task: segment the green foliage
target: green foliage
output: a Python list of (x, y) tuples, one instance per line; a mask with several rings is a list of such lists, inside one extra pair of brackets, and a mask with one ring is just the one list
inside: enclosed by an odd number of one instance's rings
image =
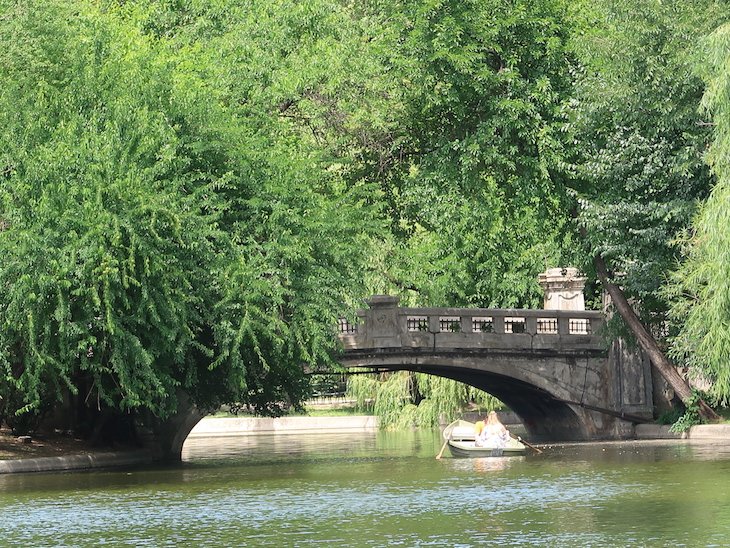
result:
[[(256, 138), (266, 142), (275, 158), (298, 158), (297, 171), (313, 165), (310, 181), (323, 169), (351, 191), (383, 205), (392, 230), (380, 232), (376, 245), (368, 247), (372, 268), (351, 273), (364, 279), (371, 293), (401, 293), (404, 303), (488, 306), (535, 306), (542, 300), (536, 273), (563, 262), (561, 247), (567, 242), (565, 197), (555, 179), (564, 146), (564, 113), (571, 87), (567, 1), (551, 0), (512, 3), (496, 0), (485, 2), (365, 2), (354, 6), (320, 0), (312, 2), (225, 2), (234, 15), (221, 21), (220, 6), (188, 1), (170, 8), (167, 2), (148, 2), (144, 25), (157, 36), (175, 36), (184, 41), (205, 37), (220, 57), (215, 63), (225, 66), (223, 101), (240, 116), (257, 120)], [(414, 422), (433, 424), (437, 415), (451, 409), (435, 392), (419, 406)], [(391, 407), (410, 399), (403, 396), (404, 386), (382, 386), (384, 414), (391, 416)], [(379, 400), (370, 391), (376, 388), (359, 376), (350, 383), (360, 403)], [(336, 287), (340, 280), (325, 280), (320, 290)], [(236, 208), (248, 212), (252, 203), (238, 200)], [(286, 233), (270, 240), (288, 241)], [(320, 152), (319, 165), (309, 159)], [(444, 401), (453, 397), (445, 386)], [(377, 184), (381, 193), (375, 193), (369, 183)], [(358, 265), (348, 256), (339, 260)], [(363, 219), (351, 218), (352, 227)], [(291, 173), (284, 184), (290, 187)]]
[[(251, 24), (246, 13), (223, 9), (224, 3), (105, 3), (38, 0), (22, 3), (0, 1), (0, 151), (0, 249), (4, 257), (0, 269), (0, 391), (8, 414), (32, 413), (69, 390), (90, 407), (132, 411), (147, 410), (162, 418), (176, 409), (178, 389), (188, 393), (199, 406), (209, 409), (227, 401), (251, 405), (261, 413), (278, 414), (288, 404), (298, 405), (309, 389), (301, 365), (329, 363), (336, 347), (333, 327), (344, 306), (365, 294), (359, 273), (367, 268), (367, 243), (378, 226), (367, 183), (348, 185), (341, 170), (329, 169), (331, 152), (324, 146), (314, 147), (311, 133), (297, 131), (270, 106), (272, 79), (249, 71), (224, 44), (240, 38), (242, 28)], [(255, 58), (271, 49), (261, 35), (250, 55)], [(283, 67), (277, 59), (275, 66), (293, 79), (301, 66)], [(243, 87), (265, 91), (263, 96), (241, 96)]]
[[(542, 2), (524, 3), (475, 2), (397, 3), (381, 8), (398, 22), (399, 40), (393, 47), (392, 62), (410, 85), (397, 102), (407, 118), (400, 122), (408, 130), (390, 141), (400, 160), (386, 161), (384, 194), (394, 214), (394, 236), (383, 243), (376, 268), (388, 272), (373, 285), (378, 293), (400, 289), (407, 303), (495, 306), (535, 306), (540, 300), (535, 275), (545, 267), (576, 258), (590, 275), (592, 256), (602, 254), (614, 272), (621, 272), (620, 284), (638, 308), (642, 320), (662, 331), (666, 328), (668, 300), (661, 287), (683, 252), (676, 239), (689, 225), (699, 203), (708, 196), (714, 179), (703, 158), (713, 130), (698, 109), (705, 85), (693, 69), (701, 55), (696, 38), (711, 31), (728, 13), (723, 2), (653, 2), (601, 1), (576, 3)], [(586, 232), (577, 246), (569, 216), (576, 210)], [(723, 349), (720, 332), (726, 324), (720, 321), (711, 342), (713, 350)], [(672, 332), (680, 331), (682, 313), (676, 315)]]
[(382, 429), (400, 429), (418, 427), (434, 427), (459, 417), (467, 410), (474, 410), (479, 413), (502, 408), (501, 402), (489, 394), (459, 382), (437, 376), (404, 372), (398, 372), (377, 378), (371, 375), (356, 375), (348, 378), (347, 395), (356, 399), (358, 408), (376, 413)]
[(319, 374), (310, 376), (310, 385), (313, 397), (331, 397), (343, 395), (347, 385), (347, 381), (344, 374), (335, 375), (333, 374)]
[(406, 372), (398, 372), (388, 376), (383, 382), (379, 383), (374, 406), (374, 413), (378, 416), (380, 427), (386, 429), (402, 426), (404, 421), (400, 418), (405, 408), (405, 420), (413, 416), (413, 406), (411, 403), (411, 397), (413, 378)]
[(347, 382), (346, 396), (355, 399), (357, 408), (366, 412), (372, 412), (379, 384), (378, 380), (372, 375), (366, 374), (348, 375)]
[(667, 301), (660, 288), (682, 252), (676, 245), (676, 238), (690, 223), (698, 203), (708, 196), (713, 180), (703, 158), (712, 131), (698, 110), (704, 86), (692, 69), (698, 59), (697, 37), (710, 31), (727, 15), (727, 9), (713, 0), (686, 3), (678, 0), (638, 3), (627, 0), (584, 3), (581, 10), (585, 33), (573, 42), (583, 66), (579, 75), (572, 128), (575, 132), (580, 157), (575, 168), (576, 178), (572, 184), (580, 201), (580, 222), (586, 228), (585, 241), (589, 249), (588, 262), (596, 254), (602, 255), (613, 271), (622, 273), (619, 283), (638, 308), (643, 322), (661, 325), (666, 321)]
[(674, 275), (667, 292), (673, 300), (672, 316), (682, 323), (682, 328), (673, 339), (671, 352), (676, 359), (690, 368), (690, 374), (710, 384), (709, 393), (721, 405), (726, 406), (730, 400), (730, 254), (730, 208), (730, 165), (727, 160), (730, 149), (730, 111), (728, 67), (730, 63), (730, 28), (726, 25), (716, 31), (706, 43), (706, 62), (701, 69), (708, 86), (703, 105), (715, 123), (714, 140), (709, 153), (709, 161), (718, 181), (707, 201), (701, 207), (689, 233), (683, 241), (686, 251), (686, 259)]
[(682, 417), (684, 413), (683, 407), (677, 406), (667, 411), (663, 412), (657, 419), (657, 423), (661, 425), (671, 425), (678, 421)]
[[(193, 375), (192, 352), (209, 352), (195, 340), (210, 301), (210, 271), (216, 271), (218, 205), (209, 187), (216, 174), (189, 169), (201, 161), (184, 140), (204, 140), (204, 134), (178, 135), (162, 115), (181, 116), (181, 97), (175, 96), (173, 67), (156, 57), (149, 42), (111, 19), (104, 21), (63, 2), (55, 15), (41, 2), (13, 9), (15, 28), (4, 28), (2, 39), (24, 53), (11, 55), (3, 65), (0, 114), (5, 130), (0, 138), (6, 175), (0, 188), (0, 208), (6, 227), (0, 235), (0, 248), (5, 259), (0, 270), (3, 291), (1, 345), (6, 384), (25, 395), (25, 411), (38, 407), (49, 391), (58, 395), (63, 386), (75, 390), (78, 376), (89, 378), (91, 400), (129, 410), (145, 405), (161, 416), (175, 408), (174, 389)], [(38, 41), (40, 29), (47, 30), (54, 40)], [(67, 17), (76, 21), (72, 27), (65, 24)], [(37, 62), (20, 63), (24, 56)]]
[(376, 267), (385, 273), (372, 282), (375, 292), (399, 292), (412, 304), (443, 304), (473, 306), (537, 306), (542, 295), (536, 282), (538, 272), (561, 261), (561, 246), (565, 241), (566, 219), (565, 196), (555, 178), (562, 154), (564, 113), (571, 87), (571, 61), (566, 45), (571, 31), (566, 4), (560, 1), (512, 2), (493, 0), (485, 2), (467, 1), (372, 3), (369, 9), (375, 18), (386, 18), (391, 32), (387, 61), (398, 75), (396, 100), (388, 104), (398, 123), (372, 169), (377, 169), (393, 226), (393, 237), (383, 242)]
[[(330, 365), (336, 350), (335, 320), (369, 293), (399, 293), (404, 304), (515, 307), (540, 305), (537, 274), (547, 267), (575, 262), (581, 253), (572, 219), (578, 198), (589, 251), (604, 255), (650, 321), (663, 322), (668, 298), (676, 298), (675, 323), (689, 321), (674, 350), (727, 394), (727, 235), (725, 31), (717, 32), (703, 81), (691, 68), (696, 62), (695, 36), (711, 31), (728, 14), (723, 2), (662, 2), (530, 0), (360, 2), (232, 0), (81, 0), (0, 0), (0, 297), (0, 403), (6, 417), (36, 414), (70, 390), (88, 408), (167, 415), (176, 409), (180, 390), (205, 409), (228, 401), (274, 415), (299, 405), (310, 389), (301, 364)], [(374, 405), (386, 425), (431, 424), (479, 400), (487, 409), (498, 404), (487, 396), (443, 379), (397, 374), (382, 383), (361, 375), (349, 384), (360, 406)], [(711, 160), (720, 183), (711, 196), (712, 175), (702, 159), (713, 130), (696, 110), (706, 82), (710, 87), (705, 102), (716, 123)], [(657, 290), (683, 250), (690, 256), (673, 294)], [(684, 248), (675, 243), (703, 199), (709, 197)]]
[(702, 423), (702, 419), (700, 411), (700, 402), (707, 398), (699, 390), (693, 390), (692, 395), (688, 402), (686, 402), (684, 412), (672, 425), (670, 428), (670, 432), (680, 433), (685, 432), (691, 428), (691, 427)]
[(422, 374), (415, 374), (419, 394), (424, 398), (419, 404), (419, 423), (428, 426), (435, 426), (443, 422), (450, 422), (463, 414), (469, 407), (481, 414), (488, 411), (502, 408), (502, 404), (499, 400), (487, 393), (465, 384), (441, 377)]

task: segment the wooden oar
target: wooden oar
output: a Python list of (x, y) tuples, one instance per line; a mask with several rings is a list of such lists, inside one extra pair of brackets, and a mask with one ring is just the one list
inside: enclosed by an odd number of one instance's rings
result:
[(524, 444), (534, 450), (540, 454), (544, 452), (540, 449), (531, 444), (525, 440), (524, 440), (519, 436), (515, 436), (511, 434), (510, 435), (511, 437)]
[(443, 453), (448, 443), (448, 439), (446, 439), (446, 440), (442, 446), (440, 451), (439, 452), (436, 457), (437, 460), (441, 459)]
[[(453, 425), (459, 422), (459, 418), (451, 423), (444, 429), (443, 433), (445, 440), (439, 452), (436, 457), (437, 460), (441, 459), (443, 453), (448, 443), (448, 440), (451, 432), (449, 428), (453, 429)], [(449, 429), (448, 434), (446, 433)]]

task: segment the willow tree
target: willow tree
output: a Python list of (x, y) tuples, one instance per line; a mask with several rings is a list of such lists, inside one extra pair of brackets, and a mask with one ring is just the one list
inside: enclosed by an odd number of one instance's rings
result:
[(483, 391), (451, 379), (419, 373), (415, 374), (403, 371), (381, 376), (361, 374), (353, 376), (348, 380), (347, 395), (355, 400), (357, 409), (362, 411), (375, 413), (379, 419), (379, 426), (384, 429), (397, 429), (419, 427), (433, 427), (469, 412), (483, 413), (504, 407), (498, 399)]
[(216, 226), (220, 205), (212, 194), (207, 211), (199, 201), (211, 182), (185, 167), (197, 159), (184, 151), (185, 142), (165, 117), (185, 119), (173, 90), (174, 74), (142, 36), (92, 11), (89, 5), (60, 2), (3, 3), (0, 35), (2, 52), (0, 106), (4, 175), (0, 189), (0, 209), (6, 229), (0, 234), (0, 247), (5, 258), (0, 269), (3, 290), (0, 341), (3, 368), (2, 393), (10, 423), (53, 403), (67, 387), (94, 410), (112, 406), (124, 412), (143, 406), (162, 416), (175, 409), (175, 388), (196, 375), (193, 348), (204, 354), (209, 350), (195, 342), (213, 303), (209, 270), (217, 271), (220, 233)]
[[(154, 17), (157, 4), (39, 0), (24, 3), (2, 0), (0, 4), (0, 187), (0, 287), (0, 399), (6, 419), (15, 423), (52, 406), (69, 390), (80, 413), (79, 428), (99, 432), (108, 416), (163, 418), (176, 410), (181, 392), (205, 409), (229, 401), (249, 404), (261, 413), (280, 414), (283, 405), (297, 405), (308, 391), (302, 365), (329, 362), (336, 347), (333, 329), (342, 307), (364, 292), (358, 273), (366, 268), (367, 238), (376, 228), (367, 185), (346, 186), (339, 171), (322, 169), (324, 150), (312, 147), (288, 127), (269, 95), (241, 97), (240, 88), (260, 89), (260, 74), (248, 72), (220, 46), (232, 27), (229, 14), (170, 22)], [(262, 53), (270, 46), (263, 35), (256, 45)], [(235, 72), (237, 89), (228, 78)]]
[(683, 326), (672, 341), (671, 353), (681, 364), (690, 368), (690, 373), (707, 385), (709, 394), (721, 405), (730, 405), (730, 151), (730, 26), (726, 25), (715, 31), (705, 43), (704, 60), (700, 72), (708, 85), (702, 105), (713, 122), (713, 141), (708, 154), (708, 161), (718, 179), (707, 201), (703, 203), (684, 242), (688, 255), (672, 278), (673, 282), (669, 288), (669, 295), (674, 298), (672, 315)]

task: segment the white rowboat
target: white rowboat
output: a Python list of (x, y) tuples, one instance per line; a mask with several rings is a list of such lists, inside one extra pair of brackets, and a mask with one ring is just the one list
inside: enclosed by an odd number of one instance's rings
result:
[(519, 455), (525, 454), (526, 446), (512, 437), (504, 447), (495, 447), (477, 446), (475, 442), (476, 435), (475, 424), (464, 420), (458, 420), (453, 423), (444, 429), (443, 436), (447, 443), (452, 456), (460, 458), (481, 457), (495, 457)]

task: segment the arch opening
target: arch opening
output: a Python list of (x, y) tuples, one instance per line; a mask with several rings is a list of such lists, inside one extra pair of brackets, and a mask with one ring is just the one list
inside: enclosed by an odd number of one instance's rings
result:
[(491, 394), (507, 405), (521, 420), (531, 440), (540, 442), (555, 441), (582, 441), (590, 438), (585, 422), (585, 414), (545, 390), (520, 380), (495, 373), (451, 366), (401, 366), (395, 367), (382, 366), (366, 368), (368, 372), (376, 373), (397, 371), (401, 370), (435, 375), (467, 384)]

